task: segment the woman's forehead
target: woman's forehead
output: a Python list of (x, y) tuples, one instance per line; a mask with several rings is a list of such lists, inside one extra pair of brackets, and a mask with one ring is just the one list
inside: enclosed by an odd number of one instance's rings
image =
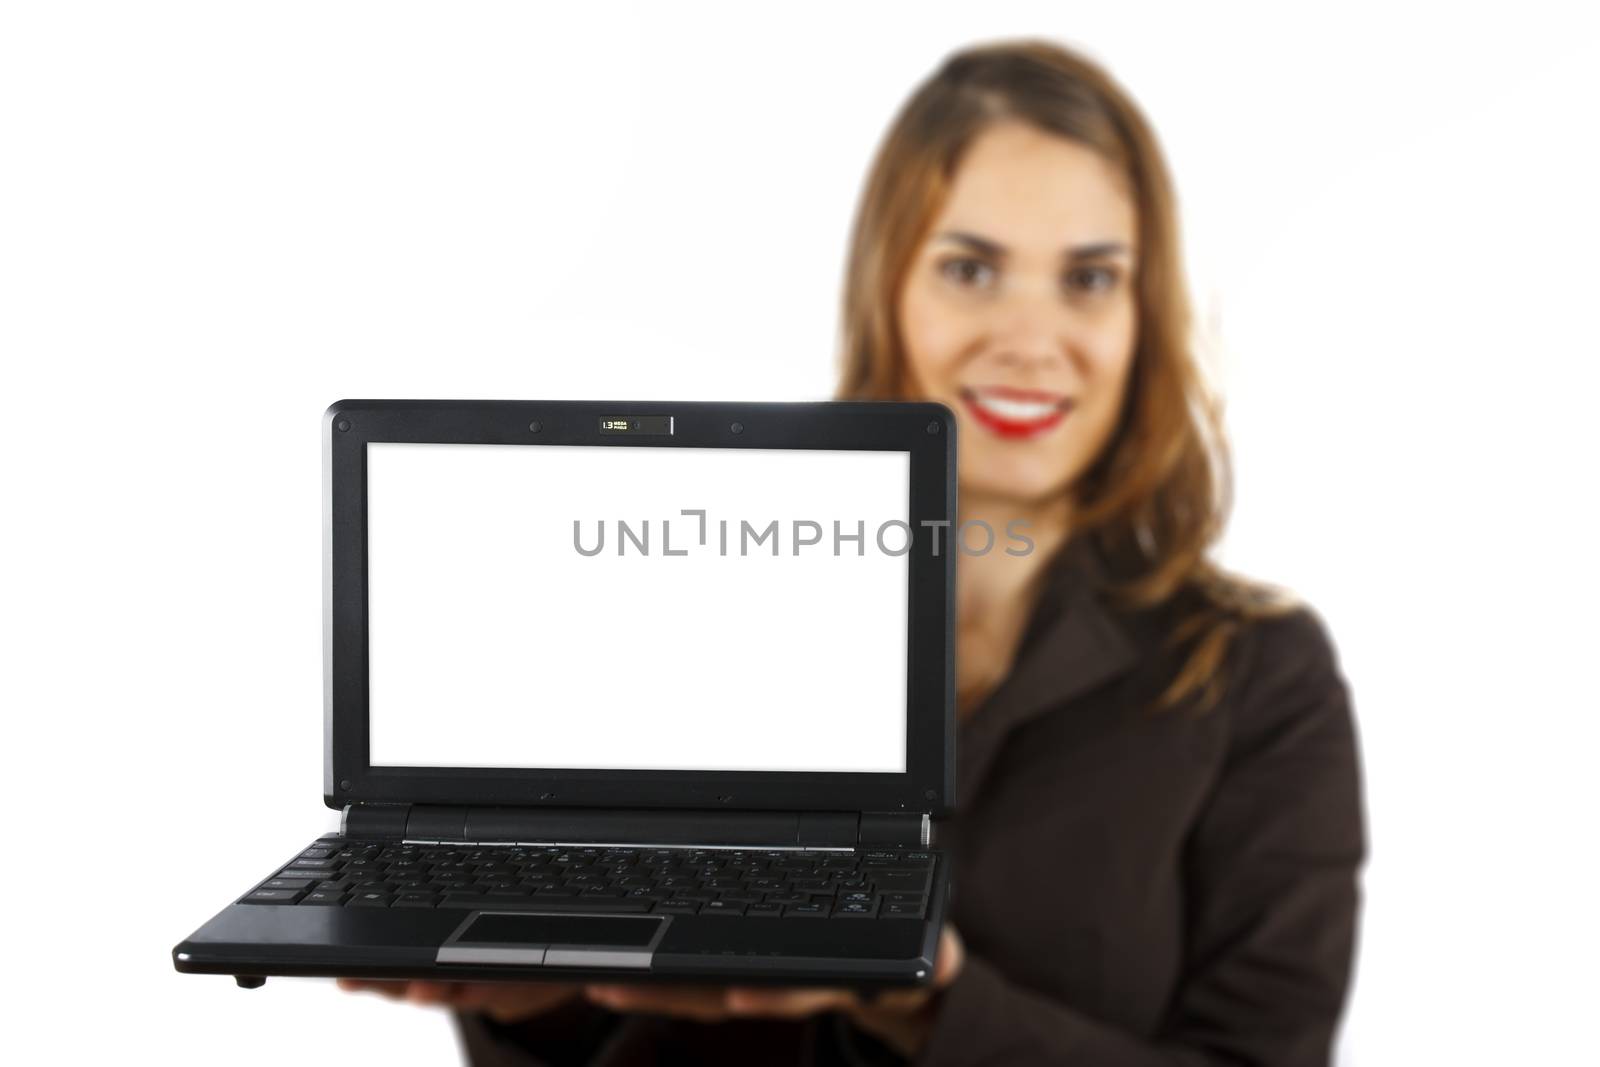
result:
[(977, 136), (959, 161), (949, 192), (930, 232), (935, 236), (950, 231), (975, 234), (1021, 253), (1035, 249), (1054, 253), (1064, 246), (1115, 240), (1132, 245), (1135, 236), (1136, 212), (1124, 175), (1096, 150), (1068, 139), (1014, 123), (995, 125)]

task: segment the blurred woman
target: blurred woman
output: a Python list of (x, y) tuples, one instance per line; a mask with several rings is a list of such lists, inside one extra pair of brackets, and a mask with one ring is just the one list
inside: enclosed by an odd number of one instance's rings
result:
[(878, 150), (855, 221), (844, 294), (841, 398), (941, 400), (958, 417), (960, 523), (1024, 531), (1034, 550), (961, 555), (957, 564), (958, 816), (939, 828), (956, 886), (932, 987), (865, 1000), (850, 991), (346, 982), (453, 1008), (472, 1064), (1056, 1064), (1082, 1067), (1327, 1064), (1348, 985), (1357, 922), (1358, 874), (1365, 850), (1356, 742), (1346, 684), (1321, 617), (1286, 593), (1223, 571), (1206, 555), (1221, 534), (1231, 494), (1219, 403), (1206, 390), (1194, 355), (1172, 184), (1152, 131), (1128, 96), (1097, 64), (1051, 43), (1021, 42), (975, 47), (951, 56), (908, 100)]

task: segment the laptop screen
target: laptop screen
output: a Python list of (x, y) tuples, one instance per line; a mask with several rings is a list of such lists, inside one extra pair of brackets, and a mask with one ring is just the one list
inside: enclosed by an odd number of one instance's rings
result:
[(910, 455), (899, 451), (553, 445), (367, 443), (367, 601), (370, 762), (373, 767), (555, 768), (901, 773), (907, 770), (907, 619), (910, 530)]

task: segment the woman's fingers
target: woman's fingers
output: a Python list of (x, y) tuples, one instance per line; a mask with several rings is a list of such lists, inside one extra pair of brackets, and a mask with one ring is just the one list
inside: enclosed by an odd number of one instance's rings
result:
[(754, 1016), (784, 1018), (799, 1018), (830, 1010), (849, 1010), (859, 1005), (858, 997), (851, 991), (831, 988), (745, 988), (650, 986), (591, 986), (585, 991), (591, 1001), (615, 1011), (674, 1015), (709, 1021), (735, 1016)]
[(411, 982), (404, 980), (387, 980), (340, 978), (336, 980), (340, 989), (351, 992), (375, 992), (393, 999), (403, 999)]
[(411, 982), (404, 998), (410, 1003), (422, 1005), (449, 1004), (454, 1000), (462, 983), (427, 981), (418, 980)]
[(850, 991), (830, 988), (798, 989), (733, 988), (727, 991), (726, 1004), (731, 1014), (788, 1018), (799, 1018), (830, 1010), (849, 1010), (859, 1005), (859, 998)]
[[(615, 1011), (673, 1015), (711, 1022), (732, 1016), (751, 1017), (800, 1018), (834, 1009), (846, 1012), (908, 1010), (927, 998), (927, 990), (888, 991), (866, 1006), (854, 991), (832, 988), (795, 988), (589, 985), (583, 991), (591, 1002)], [(370, 991), (419, 1005), (444, 1005), (466, 1011), (481, 1011), (502, 1022), (513, 1022), (549, 1009), (577, 992), (574, 986), (539, 983), (487, 983), (377, 980), (340, 978), (338, 987), (347, 991)], [(941, 934), (941, 945), (933, 984), (935, 988), (946, 987), (963, 966), (964, 948), (954, 929), (947, 925)]]
[(959, 973), (964, 963), (965, 953), (964, 944), (952, 924), (946, 923), (941, 932), (940, 944), (933, 982), (934, 987), (941, 989), (948, 987)]
[(393, 999), (419, 1005), (438, 1005), (466, 1011), (481, 1011), (501, 1022), (515, 1022), (547, 1010), (576, 994), (576, 987), (569, 984), (549, 983), (475, 982), (442, 982), (415, 980), (385, 980), (340, 978), (336, 981), (340, 989), (352, 992), (375, 992)]
[(727, 990), (719, 987), (661, 986), (588, 986), (585, 991), (591, 1001), (614, 1011), (677, 1015), (704, 1021), (714, 1021), (727, 1017), (730, 1013), (726, 1002)]
[(552, 1009), (576, 994), (576, 987), (568, 984), (542, 983), (462, 983), (451, 1006), (461, 1010), (482, 1012), (499, 1022), (508, 1023), (520, 1021)]

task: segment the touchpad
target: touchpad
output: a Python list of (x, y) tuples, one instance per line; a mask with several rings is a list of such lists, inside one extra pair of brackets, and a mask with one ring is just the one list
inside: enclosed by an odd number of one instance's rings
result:
[(656, 946), (672, 917), (668, 916), (594, 916), (508, 912), (481, 912), (473, 914), (438, 950), (438, 963), (499, 963), (523, 965), (648, 968)]

